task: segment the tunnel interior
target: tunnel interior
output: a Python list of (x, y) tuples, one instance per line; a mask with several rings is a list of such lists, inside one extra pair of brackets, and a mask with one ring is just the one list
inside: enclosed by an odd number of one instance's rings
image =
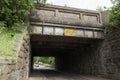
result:
[[(33, 58), (37, 56), (38, 57), (54, 57), (54, 69), (59, 71), (66, 72), (76, 73), (83, 74), (89, 74), (87, 75), (94, 74), (100, 74), (102, 73), (101, 58), (99, 47), (99, 46), (102, 41), (103, 40), (95, 39), (87, 39), (79, 38), (79, 39), (75, 37), (68, 37), (66, 38), (61, 36), (62, 39), (60, 41), (59, 37), (54, 36), (55, 40), (54, 41), (53, 37), (47, 36), (46, 35), (47, 39), (44, 39), (44, 37), (39, 35), (35, 36), (31, 35), (31, 40), (30, 38), (31, 44), (31, 58), (30, 62), (31, 64), (30, 69), (31, 67), (31, 73), (33, 69), (33, 65), (34, 61)], [(49, 37), (51, 38), (48, 38)], [(43, 39), (45, 40), (42, 40)]]

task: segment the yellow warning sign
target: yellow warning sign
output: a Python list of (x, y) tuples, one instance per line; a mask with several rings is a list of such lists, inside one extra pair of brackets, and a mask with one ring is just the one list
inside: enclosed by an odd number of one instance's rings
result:
[(64, 32), (64, 36), (78, 36), (78, 31), (76, 30), (69, 29), (65, 29)]

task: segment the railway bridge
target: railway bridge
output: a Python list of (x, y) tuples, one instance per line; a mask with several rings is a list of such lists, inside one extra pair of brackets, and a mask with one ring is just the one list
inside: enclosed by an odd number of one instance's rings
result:
[(55, 57), (55, 68), (60, 71), (73, 72), (82, 74), (103, 75), (110, 74), (116, 72), (116, 67), (111, 58), (111, 49), (110, 45), (107, 41), (106, 36), (108, 30), (107, 30), (109, 19), (109, 15), (108, 17), (107, 11), (101, 12), (94, 11), (90, 10), (79, 9), (66, 7), (56, 6), (52, 5), (54, 6), (42, 6), (38, 7), (35, 11), (30, 14), (30, 25), (32, 26), (32, 30), (34, 30), (30, 33), (31, 53), (31, 61), (30, 59), (31, 67), (31, 71), (32, 69), (33, 61), (33, 57), (37, 56), (54, 57)]

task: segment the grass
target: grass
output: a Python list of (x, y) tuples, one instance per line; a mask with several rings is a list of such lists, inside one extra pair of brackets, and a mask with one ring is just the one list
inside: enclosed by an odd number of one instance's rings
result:
[(18, 38), (19, 34), (17, 33), (14, 34), (14, 37), (11, 37), (11, 33), (7, 32), (9, 33), (4, 33), (0, 34), (0, 57), (6, 58), (15, 59), (16, 56), (14, 52), (15, 48), (16, 39)]
[[(9, 29), (4, 27), (0, 25), (0, 58), (2, 58), (16, 60), (16, 55), (15, 50), (17, 49), (16, 46), (16, 41), (19, 37), (20, 33), (19, 33), (21, 28), (17, 28), (17, 29), (13, 27), (14, 28), (9, 28)], [(20, 27), (22, 25), (20, 24), (17, 24), (13, 26), (17, 27)], [(16, 30), (19, 29), (19, 31)]]

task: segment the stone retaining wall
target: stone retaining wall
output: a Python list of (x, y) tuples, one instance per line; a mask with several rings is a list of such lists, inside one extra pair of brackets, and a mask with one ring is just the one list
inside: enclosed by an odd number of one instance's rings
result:
[(27, 30), (25, 30), (27, 29), (23, 30), (18, 40), (17, 41), (16, 48), (17, 46), (17, 48), (14, 53), (16, 54), (17, 60), (13, 62), (12, 60), (0, 59), (0, 80), (28, 80), (29, 74), (29, 64), (30, 60), (29, 62), (30, 58), (30, 46), (29, 41), (30, 43), (29, 38), (29, 36)]
[(5, 59), (0, 59), (0, 80), (17, 80), (17, 75), (16, 72), (17, 74), (16, 70), (16, 66), (14, 61)]
[[(106, 27), (105, 35), (105, 39), (103, 43), (101, 45), (101, 51), (100, 49), (102, 56), (103, 59), (102, 60), (105, 74), (108, 75), (115, 77), (117, 77), (120, 76), (120, 34), (120, 29), (111, 27)], [(119, 78), (119, 80), (120, 80), (120, 77)]]
[(28, 80), (29, 74), (29, 64), (30, 60), (29, 62), (30, 58), (30, 51), (29, 46), (30, 48), (29, 39), (23, 39), (21, 47), (18, 55), (17, 62), (16, 67), (17, 65), (18, 79), (16, 80)]

